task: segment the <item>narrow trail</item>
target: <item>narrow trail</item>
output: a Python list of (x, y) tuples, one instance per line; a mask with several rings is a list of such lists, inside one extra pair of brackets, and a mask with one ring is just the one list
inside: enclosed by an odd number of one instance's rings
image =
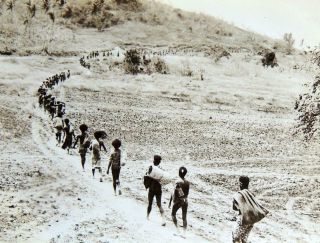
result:
[[(158, 209), (154, 206), (152, 215), (149, 222), (146, 218), (146, 205), (138, 202), (125, 195), (119, 196), (114, 196), (112, 187), (110, 181), (101, 183), (92, 178), (90, 167), (90, 154), (87, 155), (86, 170), (84, 173), (80, 168), (80, 159), (77, 153), (73, 155), (69, 155), (63, 150), (55, 145), (55, 141), (49, 119), (38, 108), (34, 113), (32, 120), (32, 135), (33, 141), (37, 146), (41, 152), (49, 158), (48, 165), (49, 169), (54, 173), (60, 172), (60, 179), (55, 183), (48, 185), (46, 189), (52, 191), (57, 191), (62, 187), (71, 187), (76, 192), (81, 203), (70, 207), (66, 207), (63, 211), (68, 212), (66, 217), (61, 217), (58, 221), (55, 217), (47, 226), (41, 227), (40, 231), (31, 238), (28, 242), (41, 241), (63, 242), (69, 240), (90, 240), (90, 237), (94, 236), (95, 241), (102, 240), (106, 241), (117, 239), (122, 241), (131, 242), (143, 241), (144, 242), (162, 242), (165, 238), (165, 242), (181, 242), (182, 240), (188, 242), (206, 242), (207, 240), (188, 232), (186, 241), (179, 235), (172, 222), (167, 222), (167, 226), (162, 227)], [(87, 233), (87, 226), (93, 222), (99, 229), (97, 232)], [(69, 204), (68, 198), (65, 202), (60, 202), (62, 208), (64, 203)], [(64, 94), (63, 88), (60, 86), (60, 92)], [(99, 236), (94, 234), (99, 232)]]

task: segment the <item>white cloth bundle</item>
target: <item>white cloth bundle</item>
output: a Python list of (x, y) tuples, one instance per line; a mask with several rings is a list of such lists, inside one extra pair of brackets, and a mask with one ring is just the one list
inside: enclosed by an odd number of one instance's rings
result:
[[(163, 170), (159, 167), (152, 164), (148, 167), (147, 175), (152, 178), (156, 180), (162, 185), (166, 185), (172, 182), (175, 178), (168, 173)], [(152, 167), (152, 169), (150, 173), (148, 173), (150, 166)]]

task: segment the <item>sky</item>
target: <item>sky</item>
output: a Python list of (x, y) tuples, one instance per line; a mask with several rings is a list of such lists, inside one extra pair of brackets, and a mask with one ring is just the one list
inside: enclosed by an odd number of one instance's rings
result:
[(274, 38), (281, 39), (283, 38), (284, 33), (292, 33), (294, 38), (296, 41), (296, 46), (299, 47), (303, 38), (304, 48), (308, 45), (313, 46), (320, 44), (320, 0), (159, 0), (163, 2), (184, 10), (195, 12), (200, 12), (217, 17), (242, 28), (257, 32)]

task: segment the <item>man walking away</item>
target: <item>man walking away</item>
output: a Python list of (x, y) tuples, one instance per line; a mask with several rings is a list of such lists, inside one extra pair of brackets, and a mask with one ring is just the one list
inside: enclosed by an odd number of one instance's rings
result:
[(119, 178), (121, 167), (121, 149), (120, 151), (121, 142), (119, 139), (115, 139), (112, 143), (113, 148), (114, 146), (114, 151), (111, 155), (107, 171), (107, 174), (109, 174), (110, 166), (111, 168), (112, 175), (113, 181), (113, 187), (115, 195), (117, 194), (116, 192), (117, 186), (118, 188), (118, 194), (121, 195), (120, 183)]
[(93, 179), (95, 175), (95, 169), (98, 169), (100, 176), (100, 182), (102, 182), (102, 177), (101, 158), (101, 153), (100, 155), (101, 148), (104, 148), (105, 152), (107, 152), (106, 148), (102, 140), (106, 138), (107, 136), (107, 134), (103, 131), (96, 131), (94, 134), (95, 139), (93, 141), (90, 149), (92, 150), (92, 169)]
[(72, 148), (72, 143), (74, 135), (74, 131), (70, 123), (69, 119), (65, 119), (64, 121), (65, 127), (63, 128), (64, 134), (64, 142), (62, 146), (63, 149), (67, 149), (69, 155), (70, 151), (70, 148)]
[(79, 140), (79, 152), (81, 159), (81, 163), (83, 171), (85, 170), (84, 165), (85, 167), (87, 149), (90, 147), (90, 142), (88, 132), (87, 134), (88, 127), (86, 124), (81, 124), (79, 127), (80, 132), (81, 130), (81, 134), (76, 137), (76, 140), (73, 146), (74, 149), (77, 144)]
[[(151, 211), (154, 197), (156, 197), (156, 202), (160, 212), (162, 219), (162, 226), (165, 226), (166, 224), (164, 215), (164, 211), (161, 204), (162, 191), (162, 187), (159, 181), (151, 177), (149, 179), (148, 204), (147, 211), (147, 218), (149, 221), (149, 216)], [(147, 176), (151, 174), (152, 170), (156, 170), (156, 169), (160, 170), (159, 166), (161, 162), (162, 158), (158, 155), (155, 155), (154, 158), (153, 165), (150, 166), (147, 172)]]
[(62, 133), (63, 127), (63, 123), (62, 114), (60, 113), (58, 113), (57, 118), (56, 116), (53, 120), (53, 125), (56, 131), (56, 133), (57, 147), (61, 142)]
[(172, 195), (171, 196), (169, 204), (169, 209), (171, 205), (172, 200), (173, 201), (172, 214), (171, 212), (172, 219), (176, 227), (178, 227), (177, 222), (176, 213), (181, 207), (182, 211), (182, 215), (184, 232), (184, 234), (187, 228), (187, 219), (188, 199), (190, 185), (189, 181), (186, 180), (185, 177), (187, 173), (187, 169), (184, 167), (180, 167), (179, 172), (179, 174), (180, 180), (176, 182), (176, 184)]
[(233, 243), (247, 243), (247, 241), (249, 234), (252, 229), (254, 224), (259, 221), (263, 218), (268, 214), (268, 210), (265, 209), (257, 200), (252, 193), (248, 190), (249, 180), (248, 176), (240, 176), (239, 180), (240, 186), (240, 190), (234, 196), (233, 205), (233, 209), (239, 212), (239, 214), (236, 222), (236, 226), (233, 231), (232, 234), (233, 239)]

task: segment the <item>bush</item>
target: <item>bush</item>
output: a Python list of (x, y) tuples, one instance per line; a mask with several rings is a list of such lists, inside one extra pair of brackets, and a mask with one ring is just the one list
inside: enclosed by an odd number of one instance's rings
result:
[(276, 56), (274, 52), (269, 52), (265, 54), (261, 61), (262, 61), (263, 66), (271, 66), (272, 68), (276, 66), (278, 66)]
[(135, 11), (141, 8), (142, 4), (137, 0), (113, 0), (114, 3), (122, 8), (123, 8), (130, 11)]
[(312, 58), (311, 56), (311, 61), (315, 64), (320, 67), (320, 50), (318, 49), (316, 49), (312, 51), (311, 54)]
[(309, 141), (316, 135), (314, 134), (319, 134), (319, 130), (320, 112), (320, 105), (319, 101), (320, 93), (320, 76), (317, 76), (314, 81), (310, 86), (309, 92), (301, 95), (299, 97), (296, 101), (295, 108), (299, 114), (298, 119), (298, 123), (296, 126), (295, 134), (302, 133), (304, 137), (305, 141)]
[(215, 62), (217, 63), (221, 58), (226, 57), (228, 60), (231, 56), (231, 54), (225, 50), (224, 50), (216, 57)]
[(154, 60), (153, 65), (156, 73), (157, 72), (163, 74), (168, 74), (169, 70), (168, 71), (168, 67), (164, 60), (158, 57)]
[(286, 44), (286, 51), (288, 55), (291, 55), (292, 54), (294, 50), (294, 46), (295, 40), (293, 38), (292, 33), (285, 33), (283, 38)]
[(190, 66), (190, 64), (187, 60), (182, 62), (182, 67), (180, 71), (181, 75), (183, 76), (192, 77), (194, 73)]
[(132, 49), (127, 51), (126, 50), (124, 61), (124, 69), (126, 73), (136, 74), (139, 73), (140, 69), (141, 62), (141, 58), (139, 53), (138, 50), (134, 49)]
[(64, 18), (71, 18), (72, 16), (72, 10), (70, 6), (66, 6), (62, 12), (61, 16)]

